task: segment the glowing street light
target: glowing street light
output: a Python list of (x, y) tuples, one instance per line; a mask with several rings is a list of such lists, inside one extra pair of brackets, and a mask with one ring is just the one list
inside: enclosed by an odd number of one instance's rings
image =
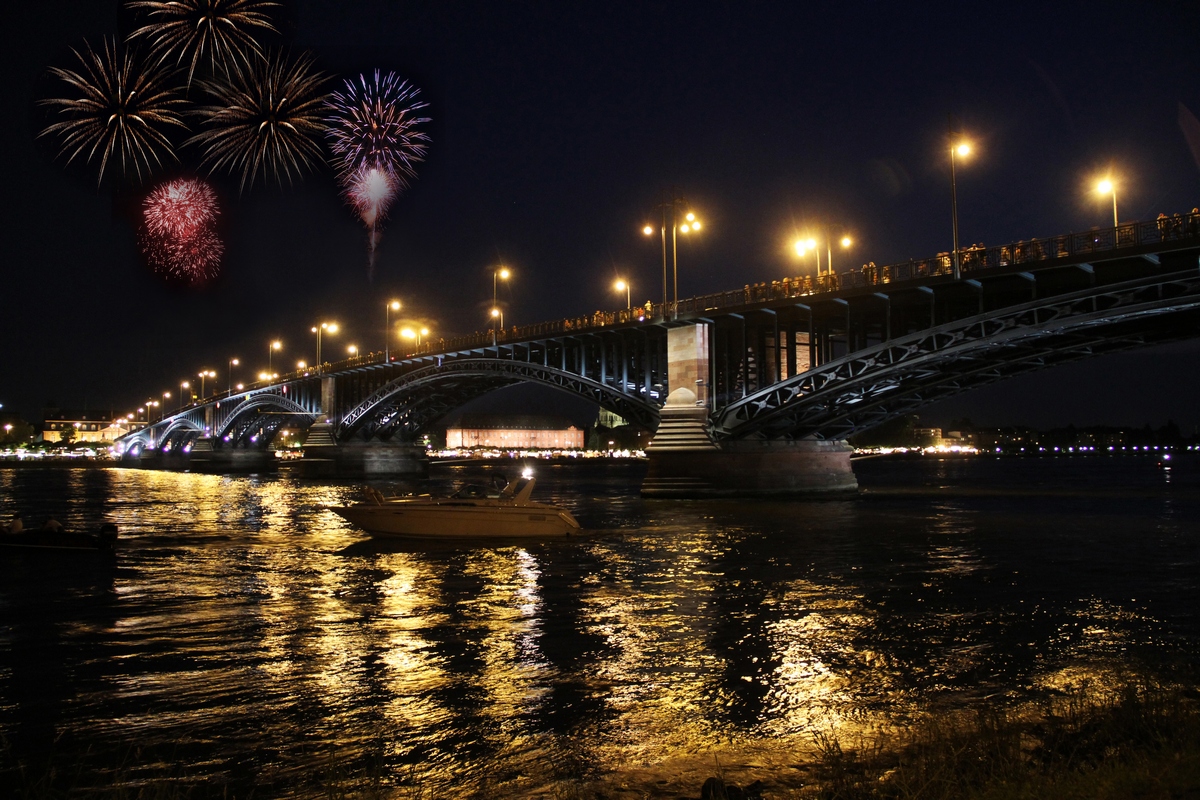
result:
[[(953, 276), (957, 281), (961, 276), (960, 255), (957, 204), (956, 181), (956, 156), (961, 158), (970, 155), (971, 151), (970, 145), (963, 141), (951, 141), (950, 148), (950, 171), (952, 194), (953, 257), (952, 255)], [(951, 127), (949, 135), (953, 140), (956, 134)]]
[(268, 354), (269, 358), (268, 367), (268, 373), (273, 372), (273, 353), (276, 351), (281, 350), (282, 346), (282, 342), (278, 340), (275, 340), (269, 343)]
[(310, 331), (316, 335), (316, 355), (315, 368), (320, 369), (321, 362), (321, 348), (322, 334), (326, 332), (330, 334), (335, 334), (339, 326), (335, 323), (327, 323), (323, 322), (318, 326), (313, 326)]
[(307, 364), (304, 360), (297, 361), (297, 370), (303, 370), (307, 368)]
[(614, 284), (614, 289), (619, 292), (623, 291), (626, 293), (627, 305), (627, 310), (631, 310), (631, 284), (623, 279), (618, 279)]
[(233, 367), (241, 365), (239, 359), (235, 357), (229, 359), (229, 370), (227, 374), (227, 394), (230, 394), (232, 390), (232, 371)]
[[(490, 315), (493, 320), (498, 320), (500, 329), (504, 328), (503, 311), (498, 307), (493, 307), (490, 311)], [(497, 341), (497, 327), (493, 324), (493, 345), (496, 345)]]
[(1118, 222), (1117, 201), (1114, 182), (1110, 179), (1106, 178), (1097, 184), (1097, 192), (1102, 195), (1107, 194), (1112, 194), (1113, 210), (1113, 216), (1114, 228), (1118, 227)]
[[(498, 280), (509, 280), (512, 275), (511, 269), (503, 266), (499, 266), (493, 270), (493, 301), (492, 308), (490, 312), (491, 317), (500, 319), (500, 327), (503, 327), (503, 314), (498, 312)], [(493, 345), (497, 344), (497, 331), (493, 326)]]
[(391, 334), (390, 327), (390, 311), (400, 311), (402, 306), (399, 300), (392, 300), (385, 304), (385, 362), (390, 361), (390, 338)]
[(190, 383), (187, 381), (182, 381), (180, 385), (181, 390), (180, 395), (180, 409), (182, 410), (185, 402), (184, 397), (184, 390), (190, 390)]
[(347, 347), (347, 351), (351, 357), (357, 356), (358, 351), (358, 347), (352, 344)]
[[(678, 212), (689, 207), (687, 201), (672, 188), (669, 201), (667, 198), (667, 192), (663, 192), (663, 200), (657, 206), (661, 214), (661, 222), (660, 233), (662, 253), (663, 297), (664, 316), (668, 303), (667, 278), (666, 234), (667, 228), (667, 211), (670, 209), (672, 238), (671, 242), (672, 252), (673, 289), (672, 318), (677, 317), (678, 285), (677, 232), (687, 233), (701, 230), (701, 223), (692, 211), (687, 210), (681, 223)], [(650, 237), (654, 231), (652, 224), (648, 224), (643, 227), (643, 234)]]
[(816, 239), (810, 238), (797, 240), (794, 244), (794, 246), (798, 256), (803, 257), (810, 251), (813, 253), (816, 260), (816, 272), (819, 277), (821, 273), (819, 254)]
[(215, 371), (211, 370), (203, 370), (198, 374), (201, 379), (201, 385), (200, 398), (202, 399), (206, 396), (204, 388), (206, 378), (215, 378), (217, 375)]

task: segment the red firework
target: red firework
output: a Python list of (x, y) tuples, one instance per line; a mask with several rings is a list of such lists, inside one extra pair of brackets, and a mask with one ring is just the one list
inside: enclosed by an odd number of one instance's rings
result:
[(178, 179), (160, 185), (149, 194), (143, 204), (143, 220), (139, 238), (142, 250), (147, 260), (156, 271), (194, 283), (213, 278), (219, 270), (223, 246), (216, 230), (219, 209), (215, 192), (209, 184), (197, 179)]

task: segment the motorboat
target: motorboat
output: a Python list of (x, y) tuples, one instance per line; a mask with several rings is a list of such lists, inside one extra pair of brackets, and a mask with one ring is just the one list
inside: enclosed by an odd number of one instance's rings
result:
[(329, 507), (331, 511), (372, 534), (382, 536), (450, 538), (486, 537), (490, 538), (571, 536), (582, 528), (569, 512), (560, 507), (530, 500), (536, 481), (531, 477), (523, 477), (512, 483), (496, 484), (491, 492), (483, 486), (468, 483), (447, 497), (419, 496), (386, 497), (372, 487), (365, 488), (366, 500), (349, 506)]

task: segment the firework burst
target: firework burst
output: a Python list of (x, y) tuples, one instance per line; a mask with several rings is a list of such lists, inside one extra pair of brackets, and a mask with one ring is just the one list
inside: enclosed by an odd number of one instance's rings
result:
[(264, 31), (277, 32), (265, 12), (280, 4), (264, 0), (132, 0), (127, 7), (147, 12), (147, 24), (137, 29), (129, 36), (130, 40), (145, 39), (155, 57), (169, 62), (173, 56), (177, 67), (188, 61), (187, 84), (190, 88), (197, 65), (204, 60), (208, 61), (213, 75), (220, 69), (226, 71), (238, 64), (249, 66), (252, 55), (262, 57), (262, 51), (253, 34)]
[(376, 169), (387, 173), (398, 189), (406, 188), (409, 180), (415, 177), (415, 164), (423, 160), (429, 137), (416, 127), (430, 120), (417, 114), (429, 104), (415, 101), (419, 91), (392, 73), (383, 76), (376, 70), (372, 81), (365, 75), (345, 81), (343, 91), (335, 92), (328, 99), (327, 133), (343, 186), (348, 190), (357, 174), (364, 169)]
[(48, 71), (65, 84), (66, 96), (43, 99), (39, 103), (54, 110), (56, 119), (37, 135), (60, 139), (60, 154), (69, 163), (82, 156), (87, 164), (99, 160), (98, 186), (111, 160), (118, 161), (123, 175), (142, 182), (166, 160), (175, 161), (175, 153), (167, 133), (174, 127), (187, 129), (177, 109), (185, 103), (166, 86), (171, 72), (160, 67), (146, 67), (136, 55), (113, 40), (105, 39), (101, 51), (94, 50), (85, 42), (81, 50), (73, 50), (82, 67), (79, 71), (53, 67)]
[(416, 126), (430, 121), (418, 115), (428, 104), (415, 101), (419, 91), (392, 73), (383, 76), (376, 70), (371, 81), (365, 74), (345, 82), (343, 90), (332, 94), (327, 101), (326, 134), (335, 157), (338, 179), (348, 203), (356, 210), (369, 230), (368, 249), (368, 277), (373, 274), (379, 223), (397, 194), (408, 186), (415, 174), (415, 165), (424, 160), (429, 137)]
[(281, 53), (274, 53), (250, 66), (235, 66), (226, 77), (200, 83), (215, 104), (198, 108), (196, 112), (204, 121), (204, 129), (185, 143), (199, 145), (204, 152), (202, 164), (210, 173), (221, 168), (240, 175), (242, 189), (252, 186), (257, 176), (291, 184), (321, 160), (320, 132), (324, 129), (321, 119), (324, 100), (320, 90), (326, 76), (312, 70), (312, 57), (305, 54), (291, 61)]
[(190, 283), (199, 283), (215, 277), (219, 270), (224, 247), (216, 230), (216, 223), (220, 213), (215, 191), (208, 183), (193, 179), (178, 179), (161, 184), (149, 193), (143, 203), (139, 242), (145, 258), (156, 271)]
[(386, 216), (386, 212), (396, 194), (395, 181), (386, 173), (376, 168), (362, 169), (355, 175), (347, 190), (347, 198), (367, 225), (373, 227)]

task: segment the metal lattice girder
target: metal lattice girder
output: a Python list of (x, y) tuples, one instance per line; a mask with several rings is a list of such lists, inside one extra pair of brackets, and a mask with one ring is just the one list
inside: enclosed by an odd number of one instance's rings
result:
[(236, 446), (243, 442), (250, 430), (260, 426), (265, 411), (273, 409), (287, 415), (304, 416), (310, 423), (318, 415), (278, 392), (263, 392), (247, 396), (239, 403), (231, 409), (222, 426), (214, 436), (215, 443), (220, 447), (223, 443)]
[[(369, 425), (373, 435), (398, 428), (412, 435), (469, 399), (516, 382), (534, 382), (586, 398), (619, 415), (633, 424), (648, 430), (657, 429), (659, 417), (657, 406), (600, 382), (555, 368), (529, 362), (477, 358), (446, 361), (410, 372), (380, 388), (343, 417), (338, 432), (338, 438), (350, 438)], [(377, 417), (378, 421), (372, 424), (368, 421)]]
[(711, 418), (712, 434), (719, 438), (797, 438), (808, 436), (843, 438), (913, 409), (987, 383), (1072, 360), (1191, 335), (1191, 330), (1165, 323), (1162, 318), (1200, 308), (1200, 273), (1193, 270), (1155, 278), (1150, 282), (1132, 282), (1029, 302), (1006, 311), (965, 319), (862, 350), (762, 390), (727, 406)]

